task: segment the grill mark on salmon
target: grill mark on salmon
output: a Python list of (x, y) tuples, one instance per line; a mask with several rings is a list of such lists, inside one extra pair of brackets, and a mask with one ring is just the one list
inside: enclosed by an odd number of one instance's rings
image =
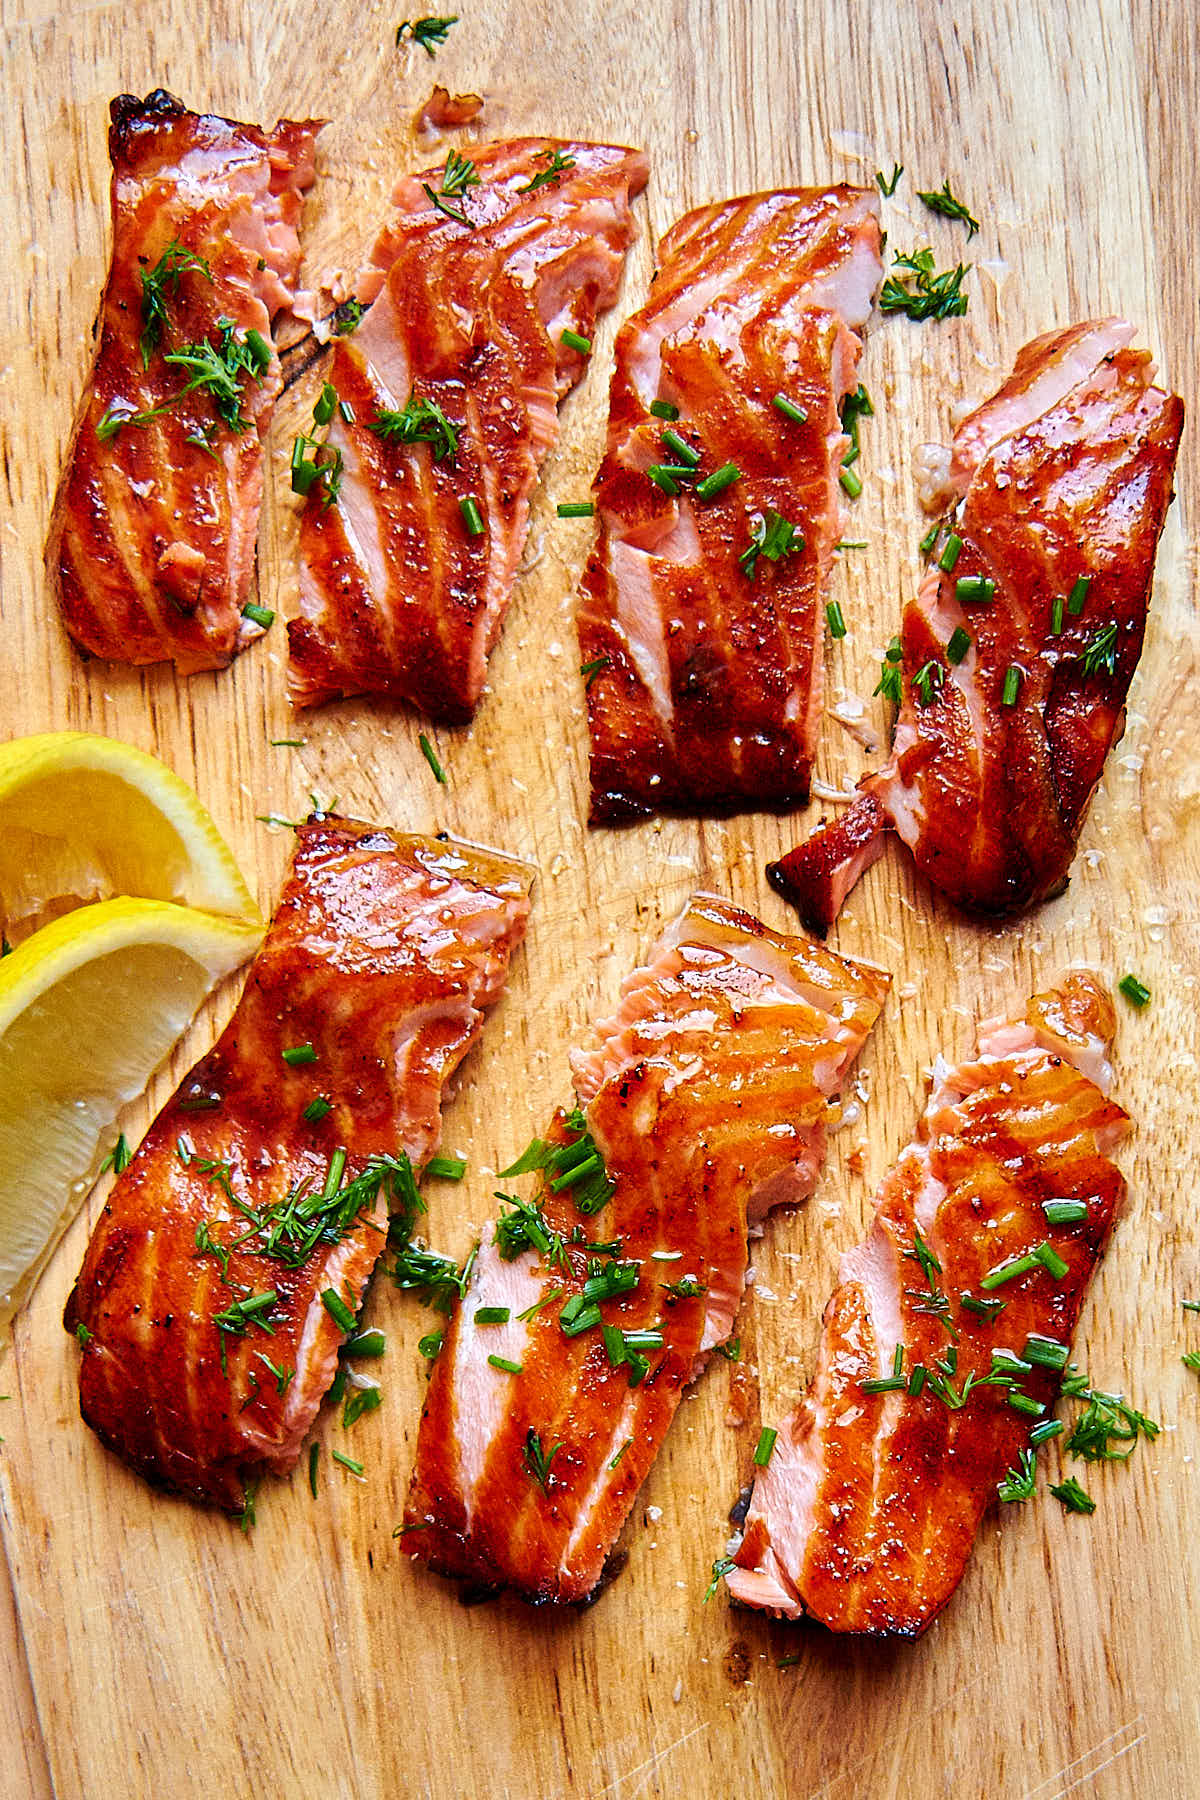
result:
[[(591, 738), (591, 823), (606, 823), (666, 810), (705, 811), (785, 806), (807, 800), (821, 708), (823, 605), (833, 554), (843, 526), (838, 474), (847, 446), (838, 406), (856, 386), (860, 339), (882, 271), (877, 196), (864, 190), (843, 186), (756, 194), (698, 210), (684, 217), (662, 241), (651, 299), (618, 333), (606, 453), (595, 484), (600, 531), (581, 586), (578, 624)], [(664, 421), (649, 410), (658, 401), (680, 409), (672, 429), (701, 457), (702, 475), (733, 462), (741, 477), (705, 503), (684, 480), (673, 497), (645, 473), (651, 465), (679, 465), (679, 454), (663, 444)], [(801, 530), (804, 547), (775, 562), (760, 557), (753, 580), (739, 564), (755, 524), (773, 511)], [(771, 404), (779, 393), (808, 416), (800, 423)]]
[[(81, 1414), (101, 1440), (148, 1479), (217, 1506), (237, 1509), (250, 1473), (289, 1471), (334, 1375), (343, 1332), (319, 1296), (330, 1286), (355, 1313), (388, 1233), (385, 1193), (334, 1242), (321, 1241), (296, 1268), (252, 1252), (258, 1239), (230, 1252), (227, 1272), (214, 1254), (198, 1254), (197, 1228), (227, 1246), (248, 1231), (246, 1208), (262, 1208), (303, 1187), (320, 1194), (338, 1148), (346, 1152), (343, 1186), (365, 1170), (373, 1157), (406, 1155), (418, 1172), (439, 1141), (442, 1088), (480, 1035), (484, 1011), (498, 999), (528, 914), (529, 870), (498, 855), (457, 843), (402, 835), (351, 821), (316, 816), (303, 826), (281, 901), (229, 1026), (168, 1102), (108, 1198), (66, 1309), (66, 1328), (84, 1327), (80, 1383)], [(268, 1335), (254, 1329), (224, 1341), (212, 1319), (242, 1295), (277, 1294)], [(281, 1395), (261, 1356), (296, 1372)], [(302, 1109), (317, 1094), (333, 1102), (323, 1119), (307, 1122)], [(281, 1052), (311, 1044), (317, 1060), (291, 1068)]]
[[(599, 1328), (568, 1338), (559, 1315), (588, 1278), (588, 1244), (568, 1244), (557, 1261), (528, 1249), (506, 1262), (492, 1227), (485, 1231), (468, 1291), (448, 1329), (424, 1406), (405, 1520), (404, 1550), (446, 1574), (514, 1589), (530, 1601), (577, 1602), (591, 1595), (689, 1382), (730, 1333), (747, 1274), (747, 1228), (775, 1205), (805, 1200), (815, 1184), (825, 1153), (827, 1108), (881, 1010), (889, 977), (802, 940), (780, 936), (724, 900), (699, 895), (624, 985), (617, 1015), (596, 1027), (596, 1048), (571, 1056), (578, 1097), (615, 1188), (605, 1208), (585, 1221), (566, 1190), (543, 1181), (538, 1199), (549, 1230), (566, 1240), (581, 1227), (590, 1243), (620, 1240), (619, 1260), (637, 1265), (638, 1286), (601, 1307), (605, 1324), (630, 1332), (661, 1323), (663, 1346), (648, 1350), (645, 1379), (631, 1386), (629, 1366), (612, 1366)], [(552, 1457), (544, 1491), (523, 1466), (529, 1432)], [(661, 1287), (689, 1276), (706, 1291), (672, 1300)], [(505, 1325), (476, 1325), (480, 1305), (510, 1308)], [(488, 1365), (489, 1353), (522, 1365), (518, 1375)], [(550, 1141), (574, 1141), (560, 1113)], [(521, 1318), (559, 1288), (563, 1297)]]
[[(888, 829), (905, 841), (922, 873), (959, 905), (976, 913), (1007, 914), (1061, 892), (1108, 752), (1122, 730), (1126, 695), (1140, 657), (1158, 543), (1170, 498), (1183, 414), (1183, 401), (1154, 385), (1150, 355), (1130, 347), (1134, 328), (1110, 318), (1044, 335), (1021, 349), (1011, 377), (991, 399), (964, 420), (955, 436), (947, 487), (961, 550), (950, 573), (932, 565), (902, 619), (902, 697), (889, 765), (861, 782), (862, 798), (767, 871), (775, 887), (798, 907), (808, 927), (823, 934), (861, 872), (881, 854)], [(1109, 625), (1116, 627), (1112, 656), (1087, 669), (1083, 655)], [(965, 603), (957, 585), (965, 578), (995, 583), (991, 604)], [(1062, 605), (1062, 631), (1053, 632), (1056, 598), (1063, 604), (1081, 578), (1089, 585), (1081, 612)], [(932, 662), (941, 682), (922, 705), (912, 678)], [(957, 628), (973, 640), (961, 663), (950, 665), (945, 648)], [(1016, 704), (1003, 704), (1006, 673), (1020, 671)]]
[[(109, 412), (147, 412), (179, 393), (189, 376), (162, 356), (189, 343), (218, 342), (223, 320), (270, 343), (272, 321), (291, 304), (299, 271), (299, 220), (303, 196), (315, 178), (314, 145), (321, 121), (280, 121), (272, 131), (210, 115), (196, 116), (162, 89), (141, 100), (121, 95), (111, 105), (113, 253), (100, 311), (98, 349), (74, 426), (55, 503), (45, 557), (67, 630), (85, 654), (136, 665), (171, 660), (183, 674), (224, 667), (262, 628), (242, 616), (250, 593), (263, 480), (262, 442), (283, 379), (274, 349), (260, 382), (245, 378), (241, 411), (250, 428), (238, 433), (219, 423), (208, 393), (199, 389), (144, 426), (127, 425), (102, 442), (96, 429)], [(174, 242), (207, 263), (212, 279), (192, 267), (167, 292), (168, 322), (146, 368), (142, 365), (142, 277)]]
[[(501, 629), (527, 533), (530, 498), (542, 463), (558, 432), (557, 404), (582, 376), (587, 359), (563, 340), (564, 329), (590, 340), (597, 316), (614, 303), (633, 230), (630, 201), (648, 179), (646, 158), (626, 148), (539, 138), (471, 147), (479, 182), (443, 203), (471, 225), (440, 211), (425, 189), (440, 190), (442, 168), (401, 179), (394, 197), (397, 217), (382, 233), (357, 293), (371, 307), (355, 334), (335, 341), (327, 378), (354, 418), (335, 413), (328, 442), (344, 458), (340, 497), (329, 506), (321, 483), (312, 489), (300, 526), (300, 614), (289, 623), (291, 699), (298, 708), (361, 692), (402, 699), (432, 718), (460, 723), (472, 715), (485, 681), (487, 659)], [(380, 411), (401, 411), (413, 393), (439, 406), (458, 430), (457, 451), (437, 458), (430, 444), (387, 441), (370, 428)], [(477, 501), (485, 529), (472, 536), (459, 507), (466, 498)], [(530, 191), (555, 155), (571, 161)]]
[[(994, 1350), (1020, 1355), (1034, 1333), (1070, 1345), (1090, 1275), (1124, 1199), (1125, 1183), (1109, 1154), (1128, 1129), (1127, 1114), (1107, 1096), (1113, 1015), (1109, 994), (1091, 972), (1073, 971), (1054, 989), (1031, 1000), (1022, 1021), (982, 1028), (976, 1058), (952, 1069), (939, 1061), (928, 1106), (914, 1138), (882, 1183), (872, 1233), (841, 1260), (840, 1284), (826, 1310), (815, 1379), (794, 1414), (781, 1426), (768, 1467), (756, 1478), (742, 1543), (726, 1581), (735, 1599), (791, 1619), (809, 1614), (836, 1632), (918, 1637), (947, 1602), (963, 1574), (979, 1524), (1006, 1470), (1016, 1464), (1035, 1420), (1012, 1409), (1002, 1386), (976, 1386), (957, 1411), (932, 1390), (864, 1393), (862, 1381), (891, 1377), (899, 1344), (906, 1378), (919, 1365), (931, 1372), (955, 1348), (954, 1392), (989, 1374)], [(963, 1292), (985, 1299), (980, 1280), (990, 1270), (1047, 1242), (1067, 1266), (1061, 1280), (1041, 1265), (994, 1290), (1005, 1309), (989, 1321), (960, 1306)], [(931, 1307), (928, 1284), (914, 1255), (917, 1231), (942, 1266), (935, 1281), (947, 1298), (956, 1341)], [(1019, 1380), (1022, 1390), (1048, 1410), (1057, 1394), (1059, 1374), (1036, 1366)], [(1055, 1197), (1083, 1201), (1088, 1214), (1081, 1224), (1051, 1225), (1042, 1204)]]

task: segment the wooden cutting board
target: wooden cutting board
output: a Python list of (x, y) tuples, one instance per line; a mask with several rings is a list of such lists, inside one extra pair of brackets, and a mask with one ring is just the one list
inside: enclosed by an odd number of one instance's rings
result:
[[(1191, 1533), (1200, 1386), (1179, 1360), (1200, 1329), (1179, 1301), (1200, 1292), (1195, 1131), (1200, 805), (1192, 555), (1184, 535), (1200, 501), (1187, 437), (1143, 665), (1065, 898), (1010, 926), (964, 923), (889, 856), (853, 896), (834, 941), (895, 971), (895, 990), (862, 1063), (869, 1099), (859, 1124), (837, 1137), (816, 1199), (767, 1228), (741, 1327), (752, 1420), (727, 1425), (731, 1370), (720, 1363), (685, 1404), (627, 1533), (628, 1567), (593, 1610), (557, 1618), (505, 1601), (467, 1610), (450, 1587), (404, 1562), (394, 1542), (425, 1376), (416, 1346), (429, 1317), (381, 1281), (369, 1317), (388, 1332), (384, 1407), (345, 1437), (332, 1417), (318, 1431), (365, 1462), (361, 1483), (323, 1457), (321, 1485), (264, 1483), (254, 1535), (148, 1490), (100, 1447), (77, 1417), (75, 1349), (58, 1322), (100, 1195), (67, 1235), (2, 1358), (0, 1501), (8, 1577), (0, 1598), (0, 1789), (14, 1796), (304, 1796), (309, 1799), (727, 1796), (1190, 1796), (1198, 1793), (1196, 1568)], [(487, 93), (481, 132), (550, 131), (646, 144), (654, 169), (620, 311), (645, 296), (657, 236), (687, 207), (759, 185), (864, 179), (900, 160), (907, 173), (885, 215), (893, 246), (973, 262), (964, 320), (876, 328), (862, 370), (878, 411), (864, 429), (864, 486), (836, 586), (850, 634), (828, 652), (829, 705), (858, 700), (877, 739), (876, 663), (917, 575), (913, 447), (947, 433), (955, 404), (988, 391), (1026, 337), (1088, 313), (1128, 312), (1184, 396), (1197, 395), (1197, 187), (1192, 144), (1200, 71), (1190, 2), (835, 0), (470, 0), (438, 61), (393, 47), (396, 9), (375, 0), (55, 3), (3, 0), (9, 177), (1, 193), (0, 388), (4, 449), (3, 734), (83, 726), (150, 748), (199, 788), (269, 910), (289, 845), (254, 815), (303, 811), (310, 791), (368, 819), (466, 834), (533, 859), (540, 870), (529, 943), (447, 1117), (446, 1143), (471, 1159), (466, 1181), (430, 1191), (430, 1233), (441, 1249), (465, 1253), (501, 1167), (568, 1091), (566, 1051), (694, 886), (717, 888), (790, 929), (761, 869), (795, 837), (788, 820), (670, 821), (589, 836), (572, 596), (591, 528), (554, 517), (553, 501), (584, 496), (599, 454), (615, 318), (604, 325), (536, 506), (526, 567), (475, 725), (433, 734), (451, 785), (435, 786), (404, 712), (353, 702), (294, 722), (285, 703), (282, 624), (225, 674), (191, 680), (83, 665), (66, 642), (42, 585), (41, 547), (107, 258), (107, 102), (164, 83), (193, 105), (252, 119), (329, 114), (308, 221), (309, 271), (355, 267), (414, 148), (409, 122), (434, 78)], [(1074, 959), (1143, 976), (1155, 995), (1144, 1016), (1121, 1006), (1116, 1090), (1139, 1124), (1125, 1158), (1131, 1199), (1080, 1326), (1079, 1360), (1166, 1425), (1127, 1467), (1076, 1468), (1099, 1502), (1088, 1520), (1046, 1498), (987, 1521), (962, 1589), (920, 1645), (876, 1647), (701, 1602), (762, 1421), (778, 1420), (805, 1382), (838, 1253), (858, 1237), (878, 1178), (913, 1127), (931, 1057), (966, 1050), (978, 1016), (1020, 1004), (1031, 987)], [(314, 395), (312, 376), (279, 408), (260, 541), (260, 601), (286, 610), (294, 588), (287, 448)], [(207, 1047), (235, 1001), (235, 982), (205, 1011), (126, 1128), (138, 1134), (181, 1072)], [(976, 238), (923, 212), (913, 195), (949, 177), (983, 222)], [(860, 743), (830, 718), (820, 754), (822, 780), (843, 784), (865, 765)]]

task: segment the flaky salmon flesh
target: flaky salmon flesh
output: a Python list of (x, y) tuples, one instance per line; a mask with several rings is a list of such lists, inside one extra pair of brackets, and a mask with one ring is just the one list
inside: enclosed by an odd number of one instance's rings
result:
[(594, 487), (600, 528), (578, 598), (578, 627), (591, 739), (591, 819), (596, 825), (671, 809), (698, 812), (785, 806), (807, 800), (821, 706), (825, 592), (842, 522), (840, 476), (849, 445), (839, 409), (856, 387), (860, 339), (882, 271), (877, 195), (841, 186), (760, 193), (702, 208), (679, 221), (659, 245), (659, 267), (648, 302), (618, 333), (606, 453)]
[(330, 816), (304, 824), (281, 900), (230, 1024), (163, 1109), (104, 1204), (64, 1320), (81, 1339), (80, 1398), (82, 1416), (108, 1446), (150, 1480), (222, 1508), (241, 1508), (247, 1483), (264, 1470), (288, 1472), (336, 1372), (338, 1355), (388, 1235), (389, 1215), (412, 1211), (415, 1176), (438, 1144), (443, 1087), (480, 1035), (484, 1013), (498, 998), (528, 914), (529, 869), (501, 856), (450, 840), (417, 838)]
[(298, 228), (303, 195), (315, 179), (314, 148), (321, 121), (281, 121), (272, 131), (188, 110), (170, 94), (158, 89), (143, 100), (123, 95), (111, 104), (113, 254), (101, 306), (96, 356), (76, 419), (55, 503), (46, 564), (68, 631), (82, 651), (110, 661), (137, 664), (172, 661), (183, 674), (222, 667), (263, 628), (248, 615), (263, 481), (263, 441), (282, 379), (271, 336), (272, 322), (294, 297), (300, 259)]
[(433, 1369), (404, 1521), (403, 1549), (443, 1572), (490, 1586), (509, 1586), (531, 1601), (580, 1602), (596, 1590), (610, 1552), (669, 1428), (686, 1386), (732, 1330), (747, 1275), (747, 1231), (774, 1205), (806, 1199), (823, 1164), (829, 1107), (883, 1005), (889, 978), (800, 939), (781, 937), (725, 900), (699, 895), (625, 984), (616, 1016), (595, 1027), (596, 1047), (572, 1057), (579, 1108), (556, 1118), (545, 1142), (508, 1174), (511, 1189), (522, 1169), (541, 1171), (533, 1200), (502, 1196), (501, 1219), (484, 1230), (471, 1280)]
[(584, 373), (596, 318), (615, 301), (633, 226), (629, 201), (647, 182), (646, 157), (623, 147), (542, 138), (471, 147), (470, 157), (401, 180), (394, 195), (395, 217), (379, 238), (357, 296), (370, 307), (354, 335), (337, 337), (325, 381), (338, 401), (313, 461), (337, 472), (311, 481), (301, 525), (300, 612), (290, 623), (290, 698), (301, 707), (352, 693), (382, 694), (404, 701), (434, 719), (463, 722), (473, 714), (509, 602), (528, 531), (530, 501), (543, 460), (558, 435), (558, 403)]
[(1122, 730), (1126, 696), (1140, 657), (1159, 539), (1170, 500), (1183, 415), (1183, 401), (1154, 384), (1150, 355), (1131, 347), (1135, 329), (1124, 320), (1104, 318), (1050, 333), (1024, 346), (1004, 386), (958, 426), (943, 497), (951, 506), (942, 529), (930, 534), (932, 562), (890, 650), (881, 683), (900, 699), (891, 760), (860, 783), (862, 795), (848, 810), (770, 868), (767, 874), (812, 929), (824, 933), (862, 872), (882, 853), (889, 830), (904, 840), (922, 874), (960, 906), (979, 913), (1008, 914), (1062, 891), (1108, 751)]
[(1078, 969), (1030, 1001), (1022, 1020), (983, 1029), (975, 1057), (953, 1068), (938, 1060), (930, 1101), (913, 1140), (884, 1179), (870, 1236), (842, 1258), (839, 1286), (826, 1309), (815, 1378), (794, 1414), (780, 1427), (767, 1467), (756, 1477), (744, 1535), (726, 1582), (735, 1599), (791, 1619), (809, 1615), (836, 1632), (915, 1638), (933, 1621), (962, 1578), (983, 1514), (1054, 1401), (1088, 1283), (1124, 1198), (1125, 1183), (1110, 1154), (1129, 1128), (1127, 1116), (1109, 1096), (1108, 1050), (1114, 1028), (1111, 1000), (1096, 976)]

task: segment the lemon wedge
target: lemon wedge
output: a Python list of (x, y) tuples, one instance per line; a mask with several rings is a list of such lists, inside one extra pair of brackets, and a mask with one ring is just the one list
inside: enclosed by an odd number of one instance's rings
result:
[(86, 733), (60, 732), (21, 738), (0, 746), (0, 917), (11, 940), (27, 927), (84, 903), (124, 894), (167, 901), (259, 924), (254, 902), (215, 823), (190, 787), (155, 758), (120, 741)]
[(253, 952), (262, 933), (257, 925), (143, 898), (122, 898), (84, 906), (50, 923), (0, 961), (0, 1330), (29, 1292), (65, 1226), (94, 1181), (120, 1108), (141, 1092), (209, 991)]

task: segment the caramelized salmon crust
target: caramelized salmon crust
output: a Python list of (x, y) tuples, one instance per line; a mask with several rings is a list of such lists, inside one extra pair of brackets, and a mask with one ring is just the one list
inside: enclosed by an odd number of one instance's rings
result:
[(756, 1478), (743, 1539), (726, 1582), (734, 1599), (788, 1618), (810, 1615), (834, 1631), (915, 1638), (930, 1625), (962, 1577), (981, 1520), (1000, 1482), (1029, 1446), (1030, 1432), (1052, 1407), (1090, 1277), (1124, 1198), (1125, 1183), (1110, 1154), (1129, 1128), (1126, 1113), (1107, 1096), (1113, 1019), (1110, 997), (1095, 975), (1077, 969), (1030, 1002), (1021, 1021), (984, 1027), (975, 1058), (952, 1069), (939, 1059), (929, 1104), (912, 1141), (884, 1180), (868, 1239), (842, 1257), (839, 1286), (826, 1309), (815, 1378), (794, 1414), (780, 1426), (768, 1465)]
[(149, 1479), (211, 1504), (237, 1510), (251, 1475), (290, 1470), (336, 1370), (339, 1350), (387, 1237), (389, 1213), (411, 1203), (411, 1181), (438, 1144), (442, 1090), (480, 1034), (484, 1012), (498, 999), (527, 918), (530, 870), (503, 857), (449, 840), (405, 836), (353, 821), (316, 816), (300, 827), (292, 871), (231, 1023), (163, 1109), (106, 1200), (66, 1310), (65, 1325), (81, 1337), (80, 1412), (102, 1441)]
[(882, 271), (878, 197), (870, 191), (840, 186), (759, 193), (703, 208), (680, 220), (659, 245), (659, 268), (648, 303), (624, 324), (618, 336), (606, 452), (595, 486), (600, 531), (582, 583), (577, 618), (591, 738), (591, 819), (596, 825), (666, 810), (706, 811), (786, 806), (807, 800), (821, 707), (825, 591), (842, 524), (840, 476), (848, 445), (839, 410), (856, 386), (860, 339)]
[(775, 887), (797, 905), (806, 924), (823, 935), (861, 872), (880, 854), (889, 828), (906, 843), (923, 875), (965, 909), (990, 914), (1009, 913), (1061, 892), (1108, 752), (1122, 729), (1126, 697), (1141, 654), (1157, 549), (1172, 491), (1184, 403), (1155, 385), (1149, 353), (1130, 348), (1135, 329), (1123, 320), (1105, 318), (1044, 335), (1022, 348), (1008, 381), (959, 425), (942, 498), (950, 506), (926, 576), (903, 616), (899, 665), (891, 665), (902, 694), (890, 762), (863, 782), (861, 799), (767, 871)]
[[(263, 628), (243, 612), (250, 596), (263, 479), (262, 441), (283, 379), (271, 340), (272, 321), (294, 298), (300, 259), (298, 228), (303, 195), (315, 179), (314, 150), (321, 121), (281, 121), (268, 133), (253, 125), (190, 112), (174, 96), (158, 89), (143, 100), (121, 95), (111, 105), (113, 251), (100, 313), (95, 359), (81, 400), (58, 489), (46, 556), (67, 629), (83, 652), (135, 665), (170, 660), (184, 673), (222, 667)], [(167, 362), (172, 354), (211, 359), (221, 348), (236, 365), (236, 393), (206, 383), (182, 393), (200, 365)]]
[(648, 179), (646, 157), (623, 147), (540, 138), (471, 147), (471, 178), (458, 190), (444, 167), (403, 178), (394, 193), (395, 217), (381, 234), (358, 288), (358, 301), (370, 308), (353, 336), (337, 338), (327, 377), (340, 402), (329, 423), (327, 459), (340, 458), (336, 498), (324, 481), (314, 482), (301, 524), (300, 615), (290, 622), (289, 693), (297, 707), (343, 695), (379, 693), (405, 701), (433, 718), (462, 722), (471, 717), (483, 687), (489, 655), (500, 633), (528, 532), (530, 499), (544, 458), (558, 435), (558, 404), (584, 373), (596, 318), (615, 301), (633, 226), (630, 201)]
[(521, 1164), (543, 1168), (536, 1193), (484, 1228), (469, 1287), (445, 1335), (423, 1412), (401, 1546), (442, 1572), (488, 1585), (509, 1586), (530, 1601), (578, 1602), (595, 1593), (609, 1555), (690, 1382), (732, 1330), (746, 1279), (748, 1229), (774, 1205), (806, 1199), (823, 1163), (830, 1104), (882, 1007), (889, 978), (800, 939), (782, 937), (723, 900), (701, 894), (623, 985), (619, 1011), (595, 1028), (595, 1048), (572, 1057), (580, 1111), (556, 1117), (539, 1154)]

